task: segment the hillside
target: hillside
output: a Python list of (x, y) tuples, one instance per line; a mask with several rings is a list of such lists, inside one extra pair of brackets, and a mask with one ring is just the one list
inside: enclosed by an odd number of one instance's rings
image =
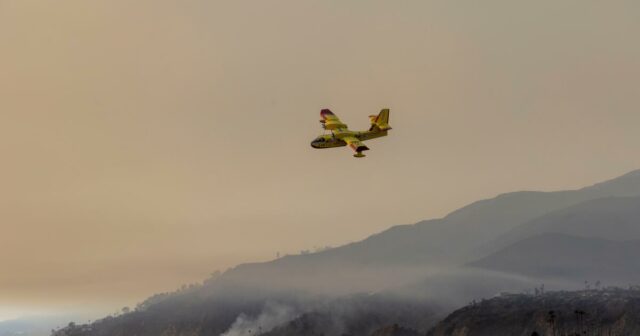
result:
[(521, 240), (545, 233), (558, 233), (582, 237), (595, 237), (609, 240), (622, 241), (627, 240), (640, 239), (640, 197), (608, 197), (588, 201), (566, 208), (555, 211), (534, 219), (512, 229), (494, 240), (484, 250), (494, 252)]
[(535, 296), (531, 295), (505, 295), (469, 305), (452, 313), (429, 332), (427, 336), (529, 336), (535, 333), (539, 335), (584, 335), (605, 336), (640, 335), (640, 292), (635, 290), (626, 290), (611, 288), (604, 290), (595, 290), (571, 292), (553, 292)]
[(520, 241), (492, 255), (472, 263), (471, 266), (497, 271), (507, 272), (542, 279), (564, 279), (579, 283), (586, 281), (602, 281), (610, 285), (627, 285), (631, 283), (640, 283), (640, 240), (628, 241), (614, 241), (597, 238), (588, 238), (552, 233), (547, 233)]
[[(525, 224), (548, 214), (600, 198), (640, 195), (640, 171), (635, 171), (618, 178), (578, 190), (551, 192), (520, 192), (504, 194), (492, 199), (479, 201), (453, 212), (444, 218), (420, 222), (416, 224), (396, 226), (358, 242), (314, 254), (287, 256), (270, 262), (241, 265), (224, 274), (229, 283), (242, 283), (248, 285), (272, 284), (281, 288), (293, 288), (335, 293), (348, 293), (357, 290), (371, 291), (392, 286), (398, 286), (435, 273), (443, 266), (462, 265), (496, 251), (488, 246), (496, 246), (495, 240)], [(640, 228), (632, 218), (624, 223), (627, 228), (622, 234), (632, 231), (640, 236)], [(612, 209), (614, 217), (617, 209)], [(630, 211), (634, 216), (638, 211)], [(596, 220), (593, 225), (601, 225)]]
[[(638, 225), (636, 206), (640, 193), (640, 172), (636, 171), (613, 180), (578, 190), (553, 192), (516, 192), (477, 202), (458, 210), (443, 218), (407, 225), (396, 226), (358, 242), (316, 253), (284, 257), (268, 262), (239, 265), (217, 277), (177, 292), (157, 295), (146, 301), (131, 313), (61, 330), (56, 336), (162, 336), (242, 335), (233, 330), (267, 333), (271, 335), (320, 334), (327, 336), (366, 335), (396, 324), (417, 332), (426, 332), (438, 318), (474, 299), (493, 296), (505, 290), (519, 292), (538, 286), (541, 279), (552, 288), (574, 289), (585, 280), (634, 281), (640, 271), (633, 260), (639, 251), (636, 243), (616, 241), (607, 238), (635, 237)], [(487, 245), (510, 232), (527, 232), (524, 238), (492, 253), (480, 253)], [(567, 235), (556, 231), (586, 231), (594, 237)], [(392, 328), (380, 332), (393, 332)]]
[(265, 336), (331, 335), (349, 336), (370, 335), (412, 335), (423, 334), (443, 317), (441, 308), (428, 302), (410, 302), (380, 295), (361, 295), (354, 297), (348, 297), (333, 301), (320, 307), (315, 307), (312, 311), (301, 314), (294, 319), (277, 327), (270, 331), (263, 334)]
[[(194, 298), (194, 292), (168, 294), (164, 299), (130, 313), (117, 317), (108, 317), (88, 325), (71, 326), (57, 330), (54, 336), (176, 336), (213, 335), (234, 336), (258, 334), (268, 336), (307, 335), (341, 336), (354, 335), (367, 335), (382, 327), (396, 323), (411, 326), (424, 332), (434, 325), (443, 315), (443, 308), (428, 302), (413, 302), (378, 294), (371, 295), (363, 294), (331, 299), (319, 297), (301, 299), (293, 296), (265, 299), (254, 299), (227, 301)], [(182, 300), (187, 296), (189, 300)]]

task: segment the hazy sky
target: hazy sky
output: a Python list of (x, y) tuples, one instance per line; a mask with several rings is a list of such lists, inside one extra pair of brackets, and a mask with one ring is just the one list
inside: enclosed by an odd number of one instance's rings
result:
[[(555, 190), (580, 187), (640, 168), (640, 43), (640, 1), (481, 1), (271, 0), (267, 1), (161, 0), (0, 0), (0, 320), (26, 312), (92, 308), (109, 309), (134, 304), (150, 294), (204, 279), (210, 272), (246, 261), (264, 260), (316, 246), (337, 245), (360, 239), (388, 227), (441, 216), (472, 201), (519, 189)], [(320, 133), (319, 109), (330, 108), (354, 129), (368, 128), (368, 116), (385, 107), (391, 108), (391, 136), (371, 141), (367, 159), (354, 159), (349, 149), (313, 150), (308, 143)]]

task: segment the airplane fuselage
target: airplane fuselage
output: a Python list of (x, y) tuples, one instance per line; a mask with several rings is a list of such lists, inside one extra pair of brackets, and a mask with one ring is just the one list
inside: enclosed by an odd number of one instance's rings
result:
[(322, 109), (320, 113), (321, 119), (318, 121), (322, 124), (322, 128), (331, 132), (330, 134), (322, 135), (314, 139), (311, 143), (311, 147), (321, 149), (348, 146), (355, 152), (354, 157), (359, 158), (365, 157), (363, 151), (369, 150), (364, 141), (380, 137), (386, 136), (391, 127), (388, 123), (389, 119), (389, 109), (382, 109), (378, 115), (369, 115), (371, 125), (367, 131), (352, 131), (332, 112), (328, 109)]
[(333, 131), (329, 134), (319, 136), (311, 142), (311, 147), (319, 149), (340, 147), (348, 145), (342, 138), (350, 136), (356, 137), (358, 140), (363, 141), (385, 136), (387, 135), (388, 131), (352, 131), (344, 129), (339, 129)]

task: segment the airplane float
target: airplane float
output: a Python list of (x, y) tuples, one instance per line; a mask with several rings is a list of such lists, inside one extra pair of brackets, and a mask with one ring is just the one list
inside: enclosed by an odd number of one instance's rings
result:
[(369, 116), (371, 125), (368, 131), (351, 131), (346, 124), (342, 123), (336, 115), (328, 109), (323, 109), (320, 113), (322, 119), (320, 121), (324, 130), (331, 130), (331, 134), (326, 134), (319, 136), (311, 142), (311, 146), (318, 149), (348, 146), (352, 148), (355, 152), (354, 157), (359, 158), (366, 157), (362, 152), (369, 149), (363, 142), (363, 141), (385, 136), (387, 136), (388, 132), (391, 128), (388, 123), (389, 117), (389, 109), (384, 109), (377, 115)]

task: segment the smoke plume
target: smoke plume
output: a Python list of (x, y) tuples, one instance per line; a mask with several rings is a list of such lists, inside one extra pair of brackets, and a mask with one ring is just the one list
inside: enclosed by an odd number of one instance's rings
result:
[(255, 317), (248, 316), (244, 313), (239, 315), (230, 328), (220, 336), (235, 336), (258, 335), (269, 331), (278, 326), (293, 320), (299, 316), (299, 313), (292, 307), (282, 304), (274, 302), (267, 302), (261, 313)]

